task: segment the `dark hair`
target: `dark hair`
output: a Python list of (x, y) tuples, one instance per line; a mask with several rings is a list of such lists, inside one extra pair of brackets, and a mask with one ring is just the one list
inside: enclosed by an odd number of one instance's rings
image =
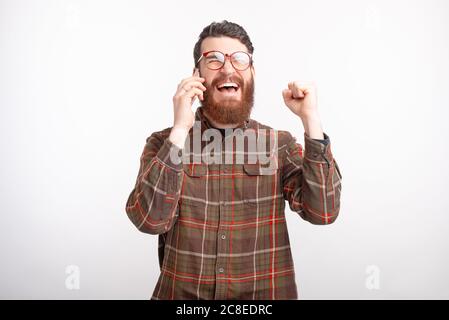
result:
[(222, 36), (238, 39), (241, 43), (245, 45), (249, 53), (253, 54), (254, 49), (251, 41), (247, 33), (244, 28), (237, 24), (229, 21), (224, 20), (220, 22), (212, 22), (209, 26), (205, 27), (199, 36), (199, 38), (194, 47), (193, 55), (194, 57), (194, 64), (195, 66), (201, 55), (201, 45), (203, 40), (208, 37), (224, 37)]

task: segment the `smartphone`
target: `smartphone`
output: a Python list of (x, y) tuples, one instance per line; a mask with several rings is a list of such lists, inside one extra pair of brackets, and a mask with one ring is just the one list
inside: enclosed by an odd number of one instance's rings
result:
[(201, 74), (199, 68), (196, 68), (195, 66), (194, 70), (193, 75), (197, 69), (198, 71), (199, 77), (201, 77)]

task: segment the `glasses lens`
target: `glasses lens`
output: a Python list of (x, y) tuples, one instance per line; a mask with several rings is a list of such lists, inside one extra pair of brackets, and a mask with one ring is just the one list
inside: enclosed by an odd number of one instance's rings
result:
[(233, 65), (236, 69), (240, 70), (244, 70), (248, 68), (250, 64), (251, 60), (251, 57), (245, 52), (236, 52), (232, 54), (231, 59)]
[(211, 51), (213, 52), (209, 52), (205, 57), (205, 61), (206, 65), (209, 69), (215, 70), (219, 69), (223, 66), (225, 58), (223, 54), (219, 52), (215, 51)]
[[(223, 53), (216, 51), (210, 51), (205, 57), (205, 62), (207, 67), (212, 70), (217, 70), (222, 68), (225, 62), (225, 56)], [(243, 71), (247, 69), (251, 63), (251, 58), (248, 53), (241, 51), (237, 51), (239, 52), (234, 52), (231, 56), (231, 62), (235, 69)]]

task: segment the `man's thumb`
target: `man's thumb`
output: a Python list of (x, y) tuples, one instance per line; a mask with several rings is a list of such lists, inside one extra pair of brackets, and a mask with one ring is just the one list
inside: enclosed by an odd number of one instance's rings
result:
[(284, 89), (282, 92), (283, 97), (285, 101), (287, 101), (291, 100), (292, 96), (292, 93), (290, 89)]

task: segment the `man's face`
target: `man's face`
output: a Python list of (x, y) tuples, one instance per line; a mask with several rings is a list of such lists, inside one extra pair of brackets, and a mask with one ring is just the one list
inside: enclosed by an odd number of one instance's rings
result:
[[(252, 66), (243, 71), (235, 69), (228, 58), (226, 59), (223, 67), (218, 70), (209, 70), (206, 65), (204, 57), (199, 64), (200, 74), (205, 80), (206, 91), (204, 93), (204, 99), (202, 103), (207, 116), (220, 123), (225, 124), (240, 124), (249, 117), (253, 105), (254, 95), (254, 69)], [(209, 51), (219, 51), (225, 54), (231, 54), (238, 51), (248, 52), (247, 47), (237, 39), (226, 37), (209, 37), (203, 40), (201, 48), (201, 53)], [(220, 85), (229, 81), (238, 85), (238, 90), (219, 88)]]

